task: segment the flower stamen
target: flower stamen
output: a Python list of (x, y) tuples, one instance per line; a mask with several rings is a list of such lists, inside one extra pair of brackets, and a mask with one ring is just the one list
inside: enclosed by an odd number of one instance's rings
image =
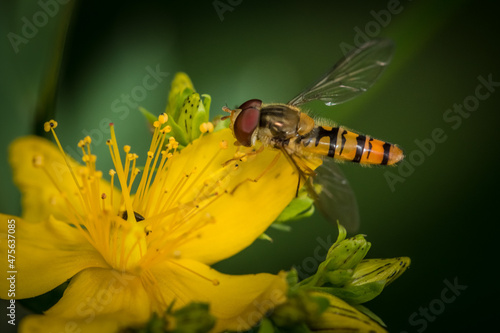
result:
[(47, 132), (50, 130), (63, 157), (70, 173), (72, 176), (75, 184), (78, 189), (79, 190), (80, 190), (80, 186), (72, 169), (70, 165), (66, 155), (55, 131), (55, 129), (58, 125), (56, 121), (52, 120), (49, 120), (51, 121), (45, 123), (44, 126), (45, 131)]
[(111, 157), (115, 166), (118, 177), (119, 182), (122, 189), (122, 196), (128, 215), (128, 220), (132, 221), (134, 219), (134, 212), (132, 203), (126, 182), (126, 175), (125, 175), (119, 152), (113, 123), (110, 123), (111, 140), (109, 143)]

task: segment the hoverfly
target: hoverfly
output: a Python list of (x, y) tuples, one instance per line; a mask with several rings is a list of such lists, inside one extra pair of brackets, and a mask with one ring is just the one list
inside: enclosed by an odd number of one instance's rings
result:
[[(281, 150), (298, 172), (300, 180), (313, 179), (317, 186), (306, 180), (307, 190), (314, 200), (317, 208), (332, 221), (338, 220), (350, 230), (354, 230), (359, 222), (357, 203), (353, 192), (343, 174), (334, 161), (337, 160), (355, 162), (363, 165), (392, 165), (402, 160), (404, 156), (402, 150), (396, 145), (348, 130), (344, 127), (328, 125), (322, 120), (314, 120), (299, 106), (318, 99), (329, 106), (345, 102), (361, 94), (374, 84), (390, 61), (393, 53), (393, 43), (386, 39), (375, 39), (350, 52), (322, 77), (308, 88), (286, 104), (263, 104), (262, 100), (254, 99), (249, 100), (233, 111), (224, 106), (223, 110), (231, 114), (224, 118), (230, 118), (232, 131), (239, 144), (250, 148), (258, 141), (267, 146)], [(302, 160), (317, 156), (323, 157), (323, 164), (314, 171), (308, 168)]]

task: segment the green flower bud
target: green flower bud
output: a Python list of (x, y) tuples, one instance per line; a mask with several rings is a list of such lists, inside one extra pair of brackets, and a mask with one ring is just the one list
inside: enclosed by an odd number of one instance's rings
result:
[(366, 255), (371, 246), (371, 243), (366, 241), (363, 235), (357, 235), (353, 237), (339, 241), (333, 244), (328, 253), (325, 262), (327, 270), (348, 269), (355, 267)]
[(351, 272), (351, 276), (342, 282), (336, 284), (331, 282), (339, 282), (342, 277), (346, 278), (347, 274), (343, 275), (339, 270), (326, 273), (327, 280), (334, 286), (330, 287), (317, 287), (312, 289), (332, 294), (351, 304), (359, 304), (367, 302), (378, 296), (388, 284), (401, 275), (409, 267), (410, 259), (405, 257), (390, 259), (369, 259), (361, 261)]
[(370, 283), (380, 281), (384, 281), (384, 285), (387, 285), (400, 276), (409, 266), (410, 262), (410, 258), (406, 257), (397, 257), (399, 258), (385, 259), (368, 259), (362, 261), (356, 266), (351, 280), (345, 287), (355, 286), (359, 286)]
[(199, 332), (206, 332), (213, 328), (215, 324), (215, 317), (212, 316), (209, 311), (209, 305), (206, 303), (195, 303), (193, 302), (173, 312), (171, 315), (174, 319), (173, 327), (168, 331), (178, 333)]
[(303, 324), (305, 322), (313, 321), (319, 318), (322, 313), (328, 308), (329, 304), (328, 300), (324, 297), (317, 296), (305, 291), (298, 291), (289, 296), (287, 302), (277, 307), (272, 314), (271, 318), (275, 325), (279, 327), (289, 328)]
[(348, 281), (347, 276), (348, 273), (331, 273), (338, 270), (343, 270), (345, 271), (353, 268), (365, 257), (371, 246), (371, 243), (366, 241), (363, 235), (357, 235), (351, 238), (345, 239), (346, 231), (344, 227), (338, 224), (339, 230), (339, 235), (336, 241), (331, 247), (328, 252), (325, 261), (320, 264), (315, 275), (305, 280), (300, 283), (301, 286), (316, 287), (320, 287), (326, 283), (329, 282), (336, 286), (340, 286)]
[(353, 273), (353, 269), (349, 269), (345, 270), (341, 269), (342, 270), (327, 271), (325, 274), (325, 280), (334, 286), (340, 287), (342, 286), (351, 280)]
[(369, 283), (358, 286), (338, 287), (318, 287), (313, 289), (321, 292), (325, 292), (333, 295), (353, 305), (358, 304), (364, 303), (378, 296), (382, 291), (385, 285), (385, 281), (377, 281)]
[[(201, 134), (200, 125), (204, 123), (208, 122), (211, 99), (210, 95), (200, 95), (196, 93), (191, 81), (185, 73), (177, 73), (174, 77), (168, 99), (168, 103), (165, 112), (168, 117), (167, 121), (161, 127), (169, 127), (169, 131), (166, 137), (174, 136), (179, 145), (179, 149), (185, 147), (192, 141), (198, 138)], [(139, 108), (150, 124), (156, 121), (158, 118), (143, 108)]]
[(380, 332), (386, 332), (384, 328), (379, 325), (377, 321), (374, 320), (339, 298), (322, 292), (313, 292), (313, 294), (324, 297), (329, 301), (329, 305), (326, 310), (322, 313), (320, 317), (313, 321), (307, 323), (309, 333), (310, 332), (319, 332), (323, 333), (328, 332), (371, 332), (375, 333)]

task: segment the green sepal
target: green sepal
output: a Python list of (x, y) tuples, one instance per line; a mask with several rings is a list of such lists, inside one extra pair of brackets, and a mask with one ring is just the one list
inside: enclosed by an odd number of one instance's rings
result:
[(290, 232), (292, 228), (289, 225), (285, 224), (278, 223), (274, 223), (270, 225), (270, 229), (271, 228), (281, 231)]
[(139, 105), (139, 110), (146, 119), (149, 125), (151, 130), (153, 129), (153, 124), (158, 118), (153, 114), (144, 108), (140, 106)]
[[(197, 106), (197, 110), (193, 110), (193, 117), (191, 126), (190, 137), (191, 141), (200, 137), (201, 136), (200, 125), (203, 123), (208, 122), (209, 113), (205, 107), (205, 100), (201, 104), (200, 94), (194, 94), (190, 96), (190, 97), (195, 109)], [(210, 96), (205, 94), (205, 98), (211, 99)], [(210, 102), (207, 102), (208, 106), (210, 106)]]
[(383, 291), (385, 284), (385, 280), (364, 284), (360, 286), (345, 287), (341, 288), (337, 287), (312, 287), (311, 290), (319, 291), (328, 293), (333, 295), (345, 301), (350, 304), (359, 304), (367, 302), (373, 299), (379, 295)]
[(336, 287), (341, 287), (351, 280), (354, 270), (352, 269), (339, 269), (341, 270), (337, 270), (325, 272), (325, 279), (331, 284)]
[(294, 268), (293, 268), (287, 273), (286, 278), (286, 280), (288, 284), (289, 287), (292, 288), (298, 283), (298, 273), (296, 269)]
[(167, 134), (167, 139), (166, 137), (167, 141), (169, 137), (173, 136), (179, 144), (183, 146), (187, 146), (189, 143), (188, 136), (187, 138), (187, 134), (170, 116), (165, 124), (171, 127), (171, 132)]
[(222, 116), (218, 115), (217, 116), (213, 118), (212, 122), (214, 125), (214, 132), (216, 132), (223, 129), (229, 128), (230, 124), (230, 119), (228, 118), (221, 120)]
[(273, 242), (273, 240), (268, 234), (264, 233), (262, 233), (258, 238), (258, 239), (267, 241), (272, 242)]
[[(167, 134), (166, 139), (168, 140), (169, 137), (174, 136), (179, 143), (179, 149), (183, 148), (189, 144), (189, 141), (187, 137), (185, 132), (178, 126), (171, 116), (169, 116), (167, 122), (163, 125), (165, 126), (167, 125), (171, 127), (171, 132)], [(143, 107), (139, 107), (140, 112), (144, 115), (150, 126), (151, 131), (154, 131), (153, 123), (159, 119), (150, 112)]]
[[(203, 99), (203, 105), (205, 110), (210, 110), (211, 102), (211, 96), (207, 94), (202, 94), (201, 96)], [(206, 119), (205, 121), (208, 121), (208, 115)]]

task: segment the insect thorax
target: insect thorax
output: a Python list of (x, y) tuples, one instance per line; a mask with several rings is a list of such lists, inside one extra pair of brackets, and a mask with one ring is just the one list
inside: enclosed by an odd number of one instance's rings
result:
[(263, 106), (261, 110), (259, 129), (259, 140), (263, 142), (269, 142), (270, 140), (281, 141), (289, 139), (297, 135), (297, 131), (299, 127), (300, 119), (300, 110), (291, 106), (283, 104), (269, 104)]

